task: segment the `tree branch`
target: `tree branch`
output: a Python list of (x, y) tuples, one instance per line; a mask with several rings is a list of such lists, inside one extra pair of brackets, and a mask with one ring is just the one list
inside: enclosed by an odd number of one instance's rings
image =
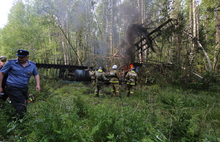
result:
[[(83, 66), (82, 62), (78, 55), (76, 51), (73, 47), (69, 39), (69, 37), (68, 39), (65, 33), (62, 28), (60, 23), (58, 19), (58, 26), (61, 31), (65, 37), (68, 42), (75, 53), (76, 56), (79, 60), (81, 65)], [(53, 17), (53, 16), (52, 14), (52, 18), (56, 23), (56, 21)]]
[(196, 37), (192, 37), (194, 36), (189, 33), (185, 31), (182, 31), (189, 36), (193, 42), (198, 44), (199, 46), (200, 47), (201, 47), (203, 52), (206, 57), (209, 67), (209, 71), (213, 70), (212, 69), (209, 57), (207, 53), (204, 49), (200, 42), (199, 41)]

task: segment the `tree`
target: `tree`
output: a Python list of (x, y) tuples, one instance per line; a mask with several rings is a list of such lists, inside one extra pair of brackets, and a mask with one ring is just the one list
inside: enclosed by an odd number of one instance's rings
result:
[(115, 0), (111, 0), (111, 15), (110, 30), (110, 54), (113, 54), (114, 42), (114, 10)]
[(220, 21), (220, 15), (219, 13), (220, 9), (219, 11), (220, 6), (220, 2), (218, 0), (217, 5), (218, 6), (214, 9), (215, 15), (216, 32), (216, 43), (214, 55), (214, 59), (213, 70), (215, 71), (216, 68), (218, 68), (218, 58), (220, 50), (219, 51), (220, 36), (219, 37), (220, 33), (219, 31), (220, 29), (220, 24), (219, 19)]

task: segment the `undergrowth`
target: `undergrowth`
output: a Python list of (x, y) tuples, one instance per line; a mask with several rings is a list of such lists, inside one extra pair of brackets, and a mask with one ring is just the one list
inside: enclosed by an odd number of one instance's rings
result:
[(1, 118), (0, 124), (1, 128), (0, 133), (0, 140), (3, 141), (51, 141), (92, 142), (135, 142), (139, 141), (144, 142), (156, 142), (177, 141), (186, 142), (199, 141), (203, 142), (214, 141), (212, 142), (220, 141), (220, 133), (219, 92), (210, 92), (205, 90), (196, 92), (176, 86), (167, 86), (155, 85), (138, 87), (134, 96), (127, 98), (124, 87), (120, 86), (121, 98), (117, 97), (111, 98), (110, 93), (111, 89), (110, 86), (105, 86), (104, 92), (106, 97), (101, 99), (93, 97), (95, 88), (91, 84), (75, 83), (66, 83), (60, 80), (53, 81), (41, 78), (41, 92), (36, 94), (34, 79), (30, 80), (29, 89), (29, 93), (33, 93), (37, 96), (35, 103), (28, 104), (28, 110), (23, 121), (25, 128), (21, 128), (19, 124), (13, 120), (14, 109), (10, 103), (6, 102), (1, 102), (0, 114)]

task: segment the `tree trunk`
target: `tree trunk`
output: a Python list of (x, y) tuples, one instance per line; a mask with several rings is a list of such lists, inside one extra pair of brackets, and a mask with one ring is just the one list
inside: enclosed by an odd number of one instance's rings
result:
[(199, 36), (199, 5), (197, 8), (197, 14), (196, 21), (197, 25), (196, 23), (197, 27), (197, 37), (198, 41), (200, 37)]
[(174, 60), (174, 55), (177, 55), (175, 54), (175, 50), (174, 41), (175, 43), (174, 33), (172, 33), (172, 38), (171, 36), (172, 43), (170, 53), (170, 60), (173, 64)]
[(114, 38), (114, 33), (113, 29), (114, 25), (114, 0), (111, 0), (111, 18), (110, 33), (110, 54), (113, 54)]
[[(197, 33), (197, 27), (196, 22), (197, 24), (196, 20), (197, 22), (196, 14), (197, 16), (196, 9), (196, 0), (193, 0), (193, 36), (196, 37), (197, 37), (196, 31)], [(194, 46), (195, 46), (195, 45), (194, 44)]]
[[(189, 9), (189, 26), (188, 33), (192, 34), (192, 1), (190, 0)], [(190, 48), (192, 45), (192, 40), (191, 42), (190, 38), (189, 36), (189, 42), (190, 40), (189, 46)], [(191, 59), (191, 58), (190, 57), (190, 59)]]
[[(215, 16), (216, 30), (216, 43), (214, 55), (214, 59), (213, 70), (215, 71), (216, 68), (218, 68), (218, 54), (220, 53), (217, 53), (219, 49), (219, 45), (220, 41), (219, 32), (220, 27), (219, 18), (218, 11), (218, 7), (215, 9)], [(220, 3), (218, 0), (218, 6), (219, 4)]]
[[(193, 0), (193, 37), (196, 37), (196, 0)], [(194, 56), (195, 48), (195, 43), (192, 43), (191, 50), (191, 54), (190, 52), (191, 58), (191, 63), (190, 61), (191, 67), (191, 73), (194, 69), (194, 64), (193, 66), (194, 58), (195, 54)]]
[[(87, 1), (86, 4), (86, 16), (85, 20), (86, 24), (85, 35), (86, 44), (85, 47), (86, 45), (85, 50), (85, 54), (84, 52), (85, 55), (84, 56), (87, 60), (89, 58), (88, 55), (89, 54), (88, 51), (89, 47), (88, 49), (89, 45), (89, 40), (88, 42), (89, 33), (89, 24), (90, 22), (89, 17), (89, 13), (90, 9)], [(87, 66), (89, 66), (89, 63), (87, 63)]]
[(168, 62), (168, 48), (167, 41), (166, 39), (165, 48), (165, 62)]
[(180, 51), (182, 39), (181, 37), (181, 33), (180, 32), (177, 36), (177, 62), (179, 66), (180, 64)]
[(66, 57), (67, 63), (65, 64), (69, 64), (69, 45), (68, 41), (69, 37), (69, 30), (68, 23), (69, 25), (68, 20), (68, 8), (66, 8), (66, 16), (67, 18), (65, 20), (65, 25), (64, 23), (65, 28), (65, 32), (67, 37), (66, 42), (66, 49), (67, 53)]
[[(176, 61), (177, 65), (180, 65), (180, 55), (181, 41), (181, 33), (177, 33), (177, 37), (176, 38), (177, 43), (176, 52), (177, 50), (176, 55)], [(173, 6), (174, 10), (173, 17), (176, 19), (178, 19), (179, 9), (179, 2), (180, 1), (176, 0), (174, 2), (174, 6), (173, 4), (174, 8)]]
[(138, 24), (141, 24), (141, 16), (142, 18), (141, 13), (141, 0), (137, 0), (138, 6)]
[(103, 30), (102, 35), (103, 33), (103, 40), (105, 44), (106, 41), (106, 18), (107, 20), (106, 15), (106, 8), (107, 10), (106, 2), (107, 4), (106, 0), (102, 0), (103, 6), (103, 13), (102, 17), (103, 25)]
[[(200, 36), (199, 38), (199, 5), (197, 8), (197, 16), (196, 20), (197, 28), (197, 38), (199, 41)], [(201, 54), (199, 54), (199, 60), (198, 64), (200, 65), (201, 63), (202, 59), (201, 58)], [(200, 66), (199, 69), (200, 74), (202, 71), (202, 67)]]
[(141, 23), (144, 23), (145, 17), (145, 1), (143, 0), (141, 0)]
[(62, 45), (64, 58), (64, 63), (66, 66), (66, 59), (65, 48), (65, 44), (63, 36), (62, 37)]
[[(173, 49), (172, 44), (169, 49), (169, 62), (172, 63), (173, 62), (172, 57), (173, 53)], [(174, 38), (170, 37), (172, 42), (173, 44), (173, 39)]]
[(209, 57), (207, 53), (200, 42), (199, 42), (197, 38), (192, 36), (192, 35), (184, 31), (183, 32), (188, 35), (191, 39), (191, 40), (195, 42), (193, 44), (197, 43), (198, 45), (202, 50), (207, 60), (209, 67), (209, 71), (213, 70), (212, 69), (211, 64)]
[[(75, 41), (75, 46), (76, 54), (78, 54), (78, 40), (77, 35), (78, 37), (78, 31), (76, 31), (75, 36), (76, 36)], [(76, 61), (75, 65), (78, 65), (79, 64), (78, 59), (76, 56)]]

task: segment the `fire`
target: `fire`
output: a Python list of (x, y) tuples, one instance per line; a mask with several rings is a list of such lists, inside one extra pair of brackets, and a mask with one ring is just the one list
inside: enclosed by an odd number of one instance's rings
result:
[(127, 65), (126, 67), (126, 71), (130, 71), (133, 66), (133, 64), (128, 65), (130, 66), (129, 69)]
[(133, 66), (133, 64), (130, 64), (130, 69), (129, 69), (130, 71)]

